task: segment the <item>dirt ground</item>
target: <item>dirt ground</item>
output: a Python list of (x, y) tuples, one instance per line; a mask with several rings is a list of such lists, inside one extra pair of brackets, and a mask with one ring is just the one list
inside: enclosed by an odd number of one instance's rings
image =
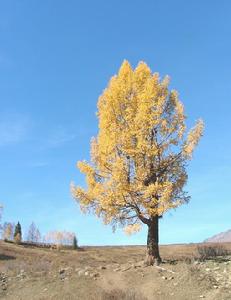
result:
[[(192, 300), (196, 299), (231, 300), (231, 256), (221, 257), (201, 262), (197, 260), (197, 244), (181, 245), (173, 245), (161, 246), (160, 250), (163, 262), (159, 267), (146, 267), (143, 263), (145, 252), (145, 246), (96, 247), (86, 247), (81, 250), (55, 250), (34, 248), (11, 244), (0, 241), (0, 298), (12, 300), (30, 300), (34, 299), (47, 300), (51, 299), (56, 300), (74, 299), (103, 300), (146, 300), (152, 299), (157, 300)], [(231, 249), (231, 244), (225, 244), (224, 247)]]

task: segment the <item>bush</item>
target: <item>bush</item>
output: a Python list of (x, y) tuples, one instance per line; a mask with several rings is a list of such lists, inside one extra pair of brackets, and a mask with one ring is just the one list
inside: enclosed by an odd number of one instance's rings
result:
[(140, 294), (133, 292), (135, 291), (128, 290), (130, 291), (125, 291), (118, 289), (114, 289), (110, 291), (104, 291), (101, 293), (101, 297), (100, 300), (148, 300)]
[(220, 256), (227, 256), (229, 253), (227, 249), (226, 249), (221, 245), (201, 245), (203, 246), (198, 246), (197, 249), (199, 256), (200, 259), (203, 260)]

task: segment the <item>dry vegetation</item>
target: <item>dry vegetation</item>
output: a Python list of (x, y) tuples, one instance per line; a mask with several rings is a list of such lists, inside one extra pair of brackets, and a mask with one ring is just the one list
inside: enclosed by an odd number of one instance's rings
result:
[(95, 247), (86, 247), (81, 250), (52, 250), (11, 244), (0, 241), (0, 299), (22, 299), (44, 299), (58, 299), (119, 300), (146, 300), (150, 299), (159, 300), (166, 300), (170, 299), (183, 300), (198, 299), (202, 298), (214, 300), (231, 299), (231, 258), (228, 254), (231, 249), (231, 244), (224, 244), (222, 249), (226, 249), (225, 256), (207, 257), (202, 260), (197, 248), (206, 246), (193, 244), (185, 245), (174, 245), (160, 246), (160, 252), (165, 262), (159, 267), (144, 266), (142, 262), (145, 251), (145, 246)]

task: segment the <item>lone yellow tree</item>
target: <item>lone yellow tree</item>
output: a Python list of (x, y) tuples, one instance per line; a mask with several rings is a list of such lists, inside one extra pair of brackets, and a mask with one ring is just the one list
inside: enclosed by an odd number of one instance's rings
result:
[(124, 61), (117, 75), (111, 78), (108, 86), (99, 98), (98, 106), (99, 132), (97, 137), (92, 139), (91, 148), (91, 164), (80, 160), (77, 165), (81, 172), (86, 174), (87, 190), (72, 185), (72, 193), (75, 199), (79, 202), (82, 209), (86, 211), (92, 211), (97, 215), (103, 218), (105, 223), (115, 226), (119, 224), (125, 227), (128, 232), (137, 231), (143, 223), (148, 226), (147, 245), (147, 260), (148, 264), (160, 263), (158, 227), (159, 220), (167, 210), (175, 208), (189, 201), (189, 197), (183, 189), (187, 179), (186, 164), (189, 159), (203, 132), (203, 123), (200, 119), (186, 136), (186, 132), (184, 108), (178, 97), (178, 93), (174, 90), (169, 90), (169, 80), (167, 76), (161, 81), (157, 73), (152, 74), (151, 70), (143, 61), (133, 70), (128, 61)]

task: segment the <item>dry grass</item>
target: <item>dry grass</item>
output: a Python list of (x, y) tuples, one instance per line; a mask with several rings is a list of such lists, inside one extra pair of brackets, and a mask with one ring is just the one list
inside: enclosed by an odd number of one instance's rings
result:
[(98, 295), (99, 300), (148, 300), (144, 296), (139, 293), (132, 291), (133, 290), (128, 291), (124, 291), (120, 289), (114, 289), (110, 291), (102, 291), (102, 292), (99, 297)]
[[(25, 300), (44, 299), (48, 300), (52, 299), (63, 300), (67, 299), (108, 300), (116, 299), (127, 300), (142, 300), (146, 299), (165, 300), (173, 299), (174, 300), (193, 300), (198, 298), (201, 294), (206, 293), (213, 288), (215, 275), (211, 272), (207, 274), (205, 270), (206, 266), (194, 264), (197, 260), (198, 256), (198, 244), (178, 245), (164, 245), (160, 246), (160, 252), (164, 262), (162, 266), (163, 270), (152, 267), (134, 267), (125, 272), (121, 271), (115, 272), (116, 266), (134, 265), (144, 259), (146, 250), (146, 246), (90, 247), (85, 247), (81, 251), (65, 250), (54, 250), (11, 244), (0, 241), (0, 273), (7, 274), (7, 277), (11, 277), (11, 281), (7, 282), (7, 292), (1, 293), (1, 286), (0, 289), (0, 298), (11, 300), (21, 299)], [(84, 276), (78, 276), (77, 268), (83, 269), (88, 266), (96, 270), (101, 270), (100, 277), (95, 280), (92, 278)], [(219, 294), (219, 297), (205, 297), (213, 300), (222, 299), (226, 299), (223, 294)], [(60, 277), (60, 269), (66, 269), (64, 281)], [(222, 261), (219, 266), (223, 275), (223, 269), (228, 267)], [(224, 249), (231, 250), (231, 243), (223, 244)], [(24, 277), (19, 277), (23, 270)], [(175, 273), (169, 273), (170, 269)], [(214, 268), (213, 264), (209, 268)]]

